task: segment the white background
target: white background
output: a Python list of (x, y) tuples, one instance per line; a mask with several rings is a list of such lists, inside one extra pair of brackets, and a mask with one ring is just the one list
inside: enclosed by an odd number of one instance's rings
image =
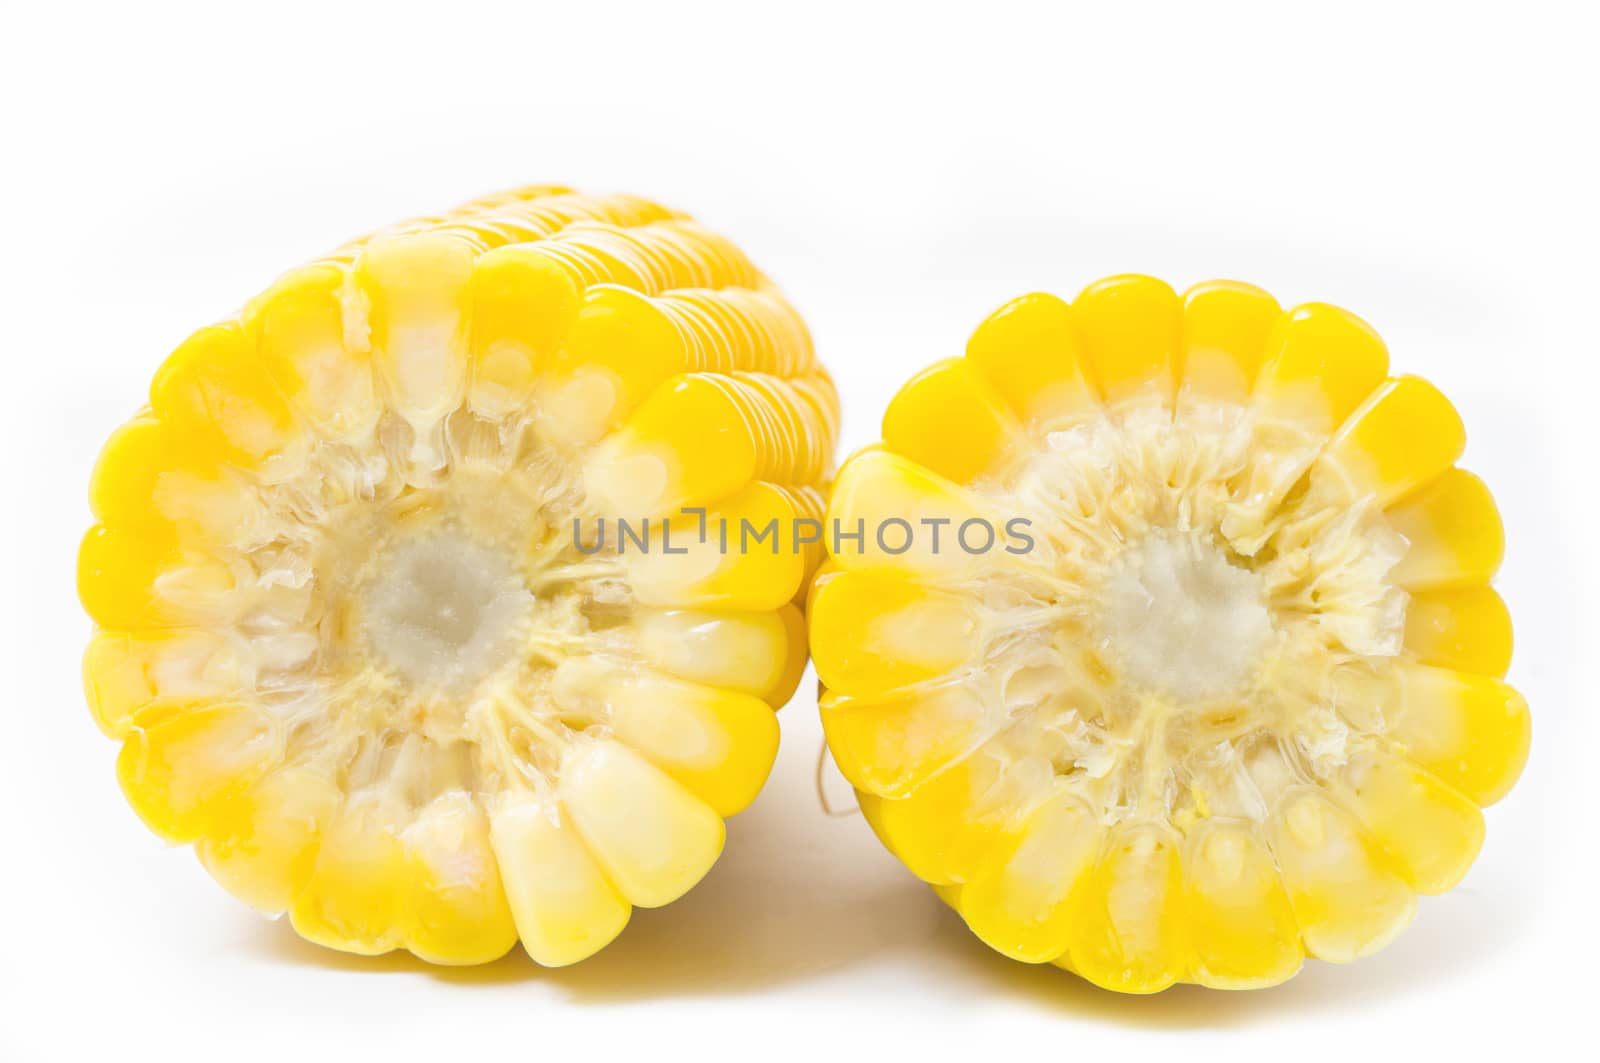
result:
[[(1597, 211), (1595, 29), (1557, 5), (1258, 4), (909, 6), (468, 3), (5, 3), (0, 34), (3, 352), (0, 493), (4, 665), (0, 723), (0, 1059), (175, 1059), (759, 1057), (1176, 1058), (1432, 1056), (1523, 1046), (1568, 1032), (1587, 1013), (1595, 951), (1595, 412)], [(1313, 963), (1286, 987), (1246, 995), (1180, 987), (1154, 998), (1122, 998), (992, 955), (879, 847), (860, 818), (825, 818), (810, 788), (819, 735), (809, 681), (783, 715), (784, 747), (767, 792), (732, 824), (727, 855), (698, 890), (671, 908), (638, 914), (620, 942), (579, 968), (544, 972), (518, 954), (480, 971), (435, 971), (403, 958), (364, 960), (320, 951), (229, 900), (186, 851), (167, 851), (140, 827), (113, 783), (113, 751), (82, 710), (76, 663), (88, 630), (72, 588), (88, 468), (103, 437), (139, 404), (152, 369), (189, 330), (229, 311), (287, 266), (380, 224), (526, 180), (640, 192), (692, 211), (742, 244), (806, 313), (847, 404), (845, 449), (870, 440), (884, 402), (914, 368), (959, 351), (971, 327), (1005, 298), (1041, 287), (1069, 297), (1099, 275), (1137, 269), (1184, 285), (1216, 275), (1253, 280), (1289, 303), (1318, 298), (1356, 309), (1388, 338), (1396, 367), (1430, 376), (1456, 401), (1472, 433), (1466, 460), (1500, 497), (1511, 546), (1500, 584), (1519, 624), (1514, 680), (1535, 707), (1534, 755), (1518, 790), (1491, 811), (1485, 853), (1457, 892), (1422, 902), (1415, 926), (1382, 955), (1345, 968)]]

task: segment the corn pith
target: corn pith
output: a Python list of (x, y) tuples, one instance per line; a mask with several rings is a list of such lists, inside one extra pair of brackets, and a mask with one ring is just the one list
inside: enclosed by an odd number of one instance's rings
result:
[[(963, 357), (937, 364), (905, 385), (884, 413), (883, 441), (846, 461), (832, 491), (827, 524), (869, 528), (862, 544), (834, 542), (812, 588), (807, 619), (829, 746), (881, 840), (996, 950), (1025, 962), (1053, 962), (1111, 990), (1146, 993), (1183, 981), (1239, 989), (1283, 982), (1310, 956), (1345, 962), (1383, 947), (1410, 919), (1417, 895), (1448, 891), (1474, 860), (1484, 834), (1480, 809), (1509, 790), (1528, 755), (1528, 706), (1503, 680), (1512, 648), (1508, 613), (1488, 583), (1502, 558), (1502, 524), (1481, 480), (1453, 466), (1465, 443), (1462, 424), (1444, 396), (1417, 377), (1389, 377), (1384, 343), (1354, 315), (1320, 303), (1284, 311), (1265, 291), (1228, 281), (1201, 284), (1181, 296), (1157, 279), (1123, 275), (1093, 284), (1071, 304), (1044, 294), (1018, 298), (981, 324)], [(1001, 526), (1020, 518), (1033, 548), (967, 552), (949, 539), (965, 520)], [(923, 524), (911, 549), (886, 549), (869, 530), (897, 518)], [(928, 542), (934, 526), (945, 529), (945, 550)]]
[(89, 704), (102, 731), (123, 743), (117, 771), (130, 804), (159, 837), (194, 845), (205, 867), (234, 894), (330, 947), (371, 954), (402, 947), (441, 964), (487, 962), (521, 942), (539, 964), (570, 964), (600, 949), (622, 930), (634, 905), (665, 905), (697, 883), (721, 853), (725, 819), (754, 799), (776, 756), (776, 709), (790, 697), (806, 659), (799, 599), (808, 576), (806, 555), (708, 551), (683, 533), (672, 555), (617, 549), (615, 520), (646, 528), (689, 507), (765, 520), (819, 516), (837, 428), (837, 398), (800, 317), (736, 247), (682, 215), (641, 199), (536, 186), (477, 200), (447, 214), (400, 224), (283, 276), (232, 320), (197, 331), (156, 373), (148, 406), (110, 438), (90, 486), (95, 521), (79, 555), (79, 595), (97, 627), (84, 662)]

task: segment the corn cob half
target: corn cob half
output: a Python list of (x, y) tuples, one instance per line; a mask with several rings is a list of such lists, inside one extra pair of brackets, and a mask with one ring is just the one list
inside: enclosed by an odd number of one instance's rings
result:
[(665, 905), (697, 883), (722, 851), (725, 819), (755, 798), (776, 755), (776, 709), (790, 697), (806, 658), (798, 598), (807, 579), (805, 552), (724, 549), (694, 531), (701, 520), (817, 517), (836, 432), (838, 401), (799, 316), (735, 246), (679, 214), (641, 199), (535, 186), (477, 200), (447, 214), (400, 224), (283, 276), (233, 319), (195, 332), (156, 373), (148, 405), (111, 437), (92, 476), (93, 526), (79, 552), (79, 594), (96, 627), (84, 664), (88, 701), (101, 730), (123, 744), (116, 770), (131, 806), (162, 839), (194, 845), (204, 866), (233, 893), (326, 946), (367, 954), (403, 947), (435, 963), (487, 962), (520, 941), (539, 964), (562, 965), (589, 956), (620, 933), (634, 905)]
[(1326, 304), (1283, 310), (1265, 291), (1228, 281), (1201, 284), (1181, 296), (1157, 279), (1123, 275), (1093, 284), (1071, 305), (1047, 294), (1021, 297), (985, 320), (961, 357), (937, 364), (908, 382), (885, 411), (882, 443), (854, 455), (841, 470), (828, 509), (830, 557), (811, 590), (811, 643), (830, 748), (881, 840), (998, 951), (1025, 962), (1055, 962), (1106, 988), (1142, 994), (1185, 980), (1228, 989), (1273, 985), (1297, 972), (1305, 955), (1345, 962), (1383, 947), (1411, 918), (1416, 896), (1450, 890), (1477, 855), (1484, 829), (1480, 809), (1508, 792), (1525, 762), (1530, 734), (1526, 702), (1502, 681), (1512, 652), (1509, 614), (1489, 583), (1503, 555), (1502, 525), (1484, 483), (1454, 466), (1465, 439), (1453, 406), (1423, 379), (1389, 376), (1386, 346), (1365, 322)]

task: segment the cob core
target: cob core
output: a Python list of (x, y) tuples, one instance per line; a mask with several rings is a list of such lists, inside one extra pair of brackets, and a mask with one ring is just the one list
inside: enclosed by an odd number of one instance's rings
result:
[[(641, 199), (531, 186), (396, 226), (283, 276), (233, 319), (198, 331), (156, 373), (148, 406), (110, 438), (92, 476), (93, 527), (79, 552), (79, 595), (97, 627), (83, 666), (90, 706), (102, 730), (122, 743), (117, 772), (130, 804), (158, 836), (194, 846), (207, 869), (234, 894), (330, 947), (371, 954), (402, 947), (441, 964), (487, 962), (520, 941), (542, 965), (582, 960), (620, 933), (633, 906), (670, 903), (702, 878), (723, 848), (724, 820), (756, 797), (777, 752), (776, 709), (790, 697), (806, 659), (798, 604), (810, 554), (719, 551), (694, 542), (683, 508), (760, 521), (818, 516), (837, 428), (837, 399), (797, 313), (735, 247), (681, 215)], [(619, 551), (596, 532), (616, 520), (672, 520), (688, 555)]]
[(1265, 291), (1232, 282), (1203, 283), (1181, 296), (1155, 278), (1123, 275), (1092, 284), (1070, 305), (1048, 294), (1018, 298), (981, 324), (963, 357), (939, 363), (908, 382), (885, 411), (882, 442), (855, 455), (841, 469), (827, 510), (830, 525), (910, 517), (926, 529), (1022, 522), (1033, 549), (977, 553), (937, 547), (926, 533), (907, 551), (836, 549), (815, 580), (808, 615), (829, 747), (883, 843), (952, 905), (985, 943), (1021, 961), (1057, 963), (1110, 990), (1151, 993), (1181, 980), (1234, 989), (1270, 985), (1294, 975), (1306, 955), (1344, 962), (1381, 948), (1411, 919), (1416, 895), (1450, 890), (1474, 859), (1484, 835), (1480, 809), (1509, 790), (1528, 755), (1528, 706), (1502, 679), (1510, 662), (1511, 628), (1504, 603), (1488, 585), (1504, 550), (1500, 518), (1482, 481), (1453, 465), (1465, 445), (1462, 424), (1446, 398), (1417, 377), (1389, 377), (1386, 347), (1362, 320), (1319, 303), (1284, 311)]

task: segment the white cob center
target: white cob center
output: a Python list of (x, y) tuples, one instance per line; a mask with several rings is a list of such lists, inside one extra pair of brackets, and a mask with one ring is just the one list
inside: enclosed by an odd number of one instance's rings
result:
[[(1360, 742), (1324, 695), (1337, 669), (1399, 652), (1407, 598), (1387, 577), (1404, 545), (1369, 506), (1331, 508), (1317, 492), (1278, 485), (1282, 496), (1260, 513), (1235, 502), (1240, 491), (1269, 476), (1291, 476), (1310, 466), (1320, 442), (1294, 437), (1263, 445), (1245, 411), (1219, 407), (1180, 427), (1164, 407), (1130, 406), (1109, 417), (1051, 431), (1037, 448), (987, 486), (993, 507), (1026, 515), (1039, 542), (1034, 571), (991, 577), (983, 598), (996, 617), (982, 658), (993, 681), (977, 683), (997, 733), (988, 751), (1018, 784), (1054, 788), (1061, 777), (1110, 823), (1132, 818), (1182, 824), (1202, 815), (1265, 818), (1282, 790), (1295, 779), (1321, 778), (1343, 765)], [(1045, 678), (1025, 685), (1014, 678), (1026, 674)]]
[(1255, 573), (1230, 562), (1218, 547), (1189, 536), (1152, 535), (1128, 550), (1111, 566), (1102, 596), (1102, 626), (1110, 651), (1128, 680), (1180, 701), (1202, 700), (1239, 690), (1252, 675), (1273, 638), (1273, 626), (1262, 581)]
[(347, 793), (382, 783), (418, 806), (449, 789), (493, 790), (548, 786), (578, 732), (605, 721), (604, 705), (581, 717), (554, 703), (550, 676), (569, 657), (597, 655), (624, 668), (638, 657), (625, 619), (632, 610), (631, 591), (614, 556), (582, 554), (567, 535), (584, 504), (567, 456), (547, 446), (528, 421), (485, 422), (461, 413), (441, 429), (443, 465), (422, 467), (413, 462), (414, 433), (387, 414), (367, 445), (325, 446), (314, 450), (297, 476), (258, 486), (255, 518), (241, 527), (240, 548), (257, 570), (250, 610), (239, 625), (257, 652), (255, 681), (288, 725), (300, 760), (333, 764)]
[(418, 686), (444, 691), (464, 689), (505, 663), (515, 650), (518, 632), (530, 621), (535, 599), (520, 579), (512, 558), (454, 531), (439, 531), (396, 545), (378, 560), (377, 574), (363, 590), (362, 632), (382, 659), (399, 674)]

